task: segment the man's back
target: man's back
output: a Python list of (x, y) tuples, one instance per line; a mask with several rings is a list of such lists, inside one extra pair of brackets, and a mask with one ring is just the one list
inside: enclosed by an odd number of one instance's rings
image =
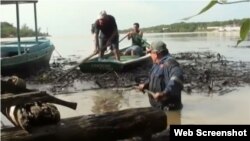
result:
[(115, 19), (112, 15), (107, 15), (105, 21), (103, 21), (103, 24), (100, 24), (100, 22), (98, 22), (98, 20), (95, 22), (96, 26), (96, 32), (102, 31), (101, 32), (101, 38), (108, 37), (110, 37), (111, 36), (113, 32), (117, 30), (117, 25)]

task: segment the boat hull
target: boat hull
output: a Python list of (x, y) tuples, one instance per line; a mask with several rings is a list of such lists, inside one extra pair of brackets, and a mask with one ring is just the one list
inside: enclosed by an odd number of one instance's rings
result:
[[(121, 56), (121, 61), (116, 61), (112, 59), (113, 60), (98, 61), (97, 57), (94, 58), (90, 60), (79, 65), (80, 69), (83, 73), (102, 73), (112, 71), (121, 72), (125, 72), (130, 70), (147, 63), (151, 63), (152, 62), (149, 54), (141, 57), (138, 57), (124, 56), (125, 55)], [(109, 55), (105, 55), (107, 56), (111, 56), (110, 53)], [(123, 61), (124, 60), (126, 61)]]
[(49, 62), (52, 54), (54, 50), (54, 46), (53, 45), (49, 43), (45, 44), (40, 44), (43, 46), (38, 50), (27, 53), (22, 53), (21, 55), (17, 55), (9, 57), (5, 57), (1, 58), (1, 75), (5, 76), (9, 75), (28, 76), (36, 73), (41, 69), (50, 67), (49, 66)]

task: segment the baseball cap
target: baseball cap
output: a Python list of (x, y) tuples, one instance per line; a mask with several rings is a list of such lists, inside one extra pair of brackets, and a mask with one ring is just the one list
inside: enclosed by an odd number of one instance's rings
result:
[(162, 41), (153, 41), (150, 46), (150, 51), (153, 52), (159, 53), (163, 51), (166, 51), (167, 49), (166, 44)]

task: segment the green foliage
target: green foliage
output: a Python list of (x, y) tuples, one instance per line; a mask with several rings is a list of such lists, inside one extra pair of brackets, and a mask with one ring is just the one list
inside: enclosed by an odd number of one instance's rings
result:
[(216, 0), (211, 0), (210, 3), (209, 2), (207, 6), (206, 6), (197, 14), (196, 15), (185, 18), (181, 19), (183, 20), (187, 20), (191, 19), (191, 18), (201, 14), (205, 12), (215, 5), (215, 4), (219, 2)]
[[(205, 12), (215, 5), (216, 4), (223, 4), (221, 5), (229, 4), (233, 4), (245, 2), (250, 2), (250, 0), (245, 0), (233, 1), (229, 2), (226, 0), (211, 0), (209, 4), (208, 2), (208, 5), (203, 8), (199, 13), (193, 16), (187, 17), (188, 18), (183, 18), (183, 20), (187, 20), (193, 17), (201, 14)], [(250, 26), (250, 24), (249, 19), (247, 20), (241, 25), (240, 36), (240, 40), (237, 41), (237, 47), (238, 45), (238, 44), (242, 42), (242, 41), (246, 39), (246, 35), (247, 37), (249, 32)]]
[(21, 27), (20, 32), (20, 36), (23, 37), (29, 37), (35, 35), (35, 32), (31, 29), (25, 24)]
[(1, 22), (1, 36), (2, 38), (7, 37), (11, 37), (16, 35), (16, 28), (11, 24), (7, 22)]
[[(1, 38), (16, 37), (17, 35), (17, 28), (15, 27), (11, 24), (7, 22), (1, 22)], [(36, 34), (34, 30), (30, 28), (25, 24), (20, 28), (20, 36), (23, 37), (28, 37), (35, 36)], [(44, 33), (41, 33), (40, 30), (41, 30), (39, 27), (38, 31), (38, 35), (41, 36), (45, 36), (48, 34)]]
[(241, 26), (240, 33), (240, 40), (237, 41), (237, 47), (238, 45), (238, 44), (242, 42), (244, 40), (245, 40), (248, 35), (248, 34), (250, 30), (250, 19), (246, 19), (242, 24)]
[(206, 30), (207, 25), (203, 25), (203, 23), (190, 23), (180, 22), (182, 23), (177, 23), (169, 25), (166, 29), (165, 27), (167, 33), (168, 32), (191, 32), (198, 31), (202, 31)]

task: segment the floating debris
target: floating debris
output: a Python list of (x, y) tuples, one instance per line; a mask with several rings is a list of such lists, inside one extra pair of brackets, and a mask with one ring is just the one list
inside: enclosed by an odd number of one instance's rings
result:
[[(223, 94), (226, 92), (230, 92), (233, 87), (239, 87), (245, 84), (250, 84), (250, 62), (235, 61), (231, 61), (227, 60), (224, 56), (220, 54), (207, 51), (208, 52), (183, 52), (175, 54), (172, 54), (180, 64), (184, 71), (184, 91), (189, 94), (194, 93), (216, 93), (223, 92)], [(54, 83), (55, 80), (64, 74), (67, 70), (67, 68), (73, 67), (76, 63), (70, 59), (64, 58), (56, 59), (60, 62), (52, 62), (50, 70), (43, 70), (37, 74), (41, 74), (40, 75), (28, 78), (29, 83), (44, 84), (50, 84), (51, 88), (50, 90), (54, 93), (67, 93), (79, 91), (90, 88), (83, 84), (84, 82), (93, 83), (93, 88), (115, 88), (126, 87), (131, 86), (144, 81), (147, 77), (152, 64), (150, 63), (142, 65), (142, 66), (130, 71), (121, 73), (113, 71), (109, 71), (104, 73), (83, 73), (78, 69), (76, 69), (64, 77), (60, 82)]]

